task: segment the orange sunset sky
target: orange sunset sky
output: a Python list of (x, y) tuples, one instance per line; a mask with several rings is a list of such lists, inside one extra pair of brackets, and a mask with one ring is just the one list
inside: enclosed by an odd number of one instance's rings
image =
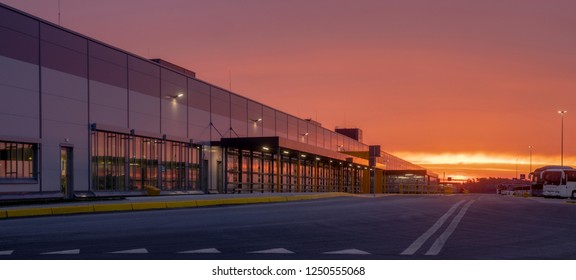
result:
[[(532, 168), (547, 164), (560, 164), (561, 120), (558, 110), (569, 110), (564, 117), (564, 165), (576, 165), (576, 5), (576, 1), (494, 0), (472, 1), (386, 0), (332, 1), (304, 0), (279, 1), (261, 0), (229, 0), (213, 1), (175, 0), (60, 0), (60, 25), (147, 58), (162, 58), (196, 72), (198, 78), (217, 85), (302, 118), (313, 118), (327, 127), (361, 127), (364, 131), (364, 143), (382, 146), (383, 150), (428, 168), (439, 174), (457, 178), (493, 176), (510, 178), (529, 171), (529, 146), (533, 146)], [(3, 3), (58, 24), (59, 0), (2, 0)]]

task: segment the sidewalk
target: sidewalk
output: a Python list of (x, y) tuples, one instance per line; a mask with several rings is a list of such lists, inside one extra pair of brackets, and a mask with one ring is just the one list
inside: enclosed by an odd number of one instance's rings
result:
[(154, 196), (133, 197), (105, 200), (81, 201), (72, 201), (68, 202), (62, 201), (51, 203), (24, 205), (4, 206), (0, 206), (0, 219), (37, 216), (57, 215), (125, 211), (133, 211), (159, 209), (191, 208), (196, 207), (228, 205), (250, 204), (261, 203), (272, 203), (303, 200), (319, 199), (346, 196), (354, 196), (353, 194), (335, 192), (337, 193), (263, 193), (241, 194), (214, 194), (192, 195)]

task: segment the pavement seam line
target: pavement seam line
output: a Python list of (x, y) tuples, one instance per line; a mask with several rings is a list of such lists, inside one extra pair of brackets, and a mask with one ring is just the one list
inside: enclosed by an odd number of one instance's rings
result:
[(432, 227), (431, 227), (423, 234), (418, 238), (407, 248), (400, 255), (412, 255), (421, 248), (422, 245), (441, 227), (444, 223), (456, 210), (460, 205), (467, 200), (461, 200), (455, 204), (442, 216), (438, 219)]
[(440, 236), (436, 240), (433, 244), (425, 254), (426, 255), (437, 255), (442, 249), (448, 239), (455, 230), (458, 225), (464, 216), (468, 209), (468, 208), (476, 201), (472, 200), (462, 207), (459, 212), (454, 218), (450, 224)]

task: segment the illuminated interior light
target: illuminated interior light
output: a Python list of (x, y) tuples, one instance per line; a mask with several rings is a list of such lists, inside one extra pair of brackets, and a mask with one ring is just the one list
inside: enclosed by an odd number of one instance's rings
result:
[(305, 158), (307, 156), (304, 154), (302, 154), (301, 157)]
[(269, 151), (269, 148), (265, 146), (264, 145), (263, 150), (268, 151)]
[(287, 150), (283, 151), (284, 154), (289, 154), (289, 151), (285, 151)]
[(322, 159), (318, 157), (317, 158), (316, 156), (316, 160), (319, 161)]

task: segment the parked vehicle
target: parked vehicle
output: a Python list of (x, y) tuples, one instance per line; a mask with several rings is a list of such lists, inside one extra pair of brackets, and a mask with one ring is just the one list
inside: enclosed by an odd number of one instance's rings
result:
[(542, 179), (543, 189), (543, 196), (547, 198), (550, 197), (554, 197), (569, 198), (576, 199), (576, 169), (569, 167), (559, 167), (554, 168), (548, 168), (543, 171), (541, 175)]

